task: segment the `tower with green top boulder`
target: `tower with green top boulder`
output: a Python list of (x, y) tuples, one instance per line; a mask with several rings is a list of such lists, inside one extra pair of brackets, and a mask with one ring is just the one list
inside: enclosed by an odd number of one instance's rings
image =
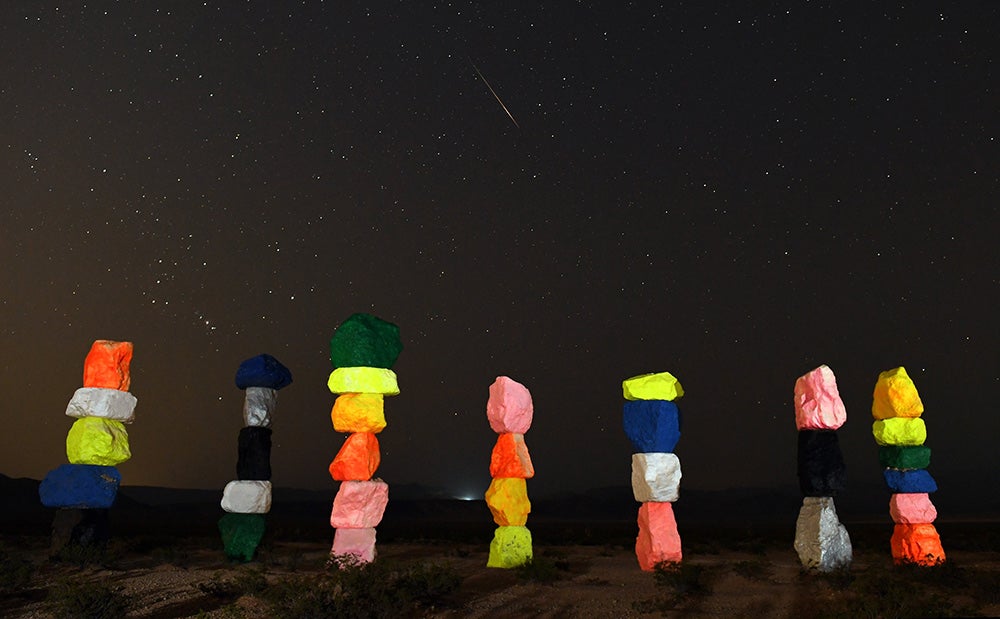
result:
[(340, 484), (332, 509), (330, 523), (335, 530), (330, 557), (332, 563), (351, 562), (369, 563), (375, 559), (376, 527), (381, 520), (388, 501), (388, 484), (373, 476), (380, 462), (379, 446), (376, 435), (385, 428), (384, 397), (399, 394), (395, 372), (391, 369), (403, 348), (396, 325), (369, 314), (356, 313), (338, 326), (330, 341), (330, 357), (333, 369), (328, 381), (328, 389), (337, 396), (331, 414), (334, 431), (349, 434), (329, 467), (330, 476)]

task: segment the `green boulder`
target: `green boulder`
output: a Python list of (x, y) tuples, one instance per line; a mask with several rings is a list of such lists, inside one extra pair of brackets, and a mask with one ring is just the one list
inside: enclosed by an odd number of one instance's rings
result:
[(334, 368), (356, 367), (392, 368), (403, 347), (400, 339), (398, 326), (371, 315), (362, 313), (356, 313), (343, 322), (336, 330), (330, 341), (331, 359)]
[(886, 445), (879, 447), (879, 461), (883, 467), (903, 470), (910, 469), (925, 469), (929, 467), (931, 451), (929, 447), (922, 445), (912, 446)]
[(248, 562), (252, 560), (256, 550), (265, 532), (265, 517), (261, 514), (226, 513), (218, 522), (218, 527), (223, 541), (225, 554), (228, 558), (244, 562)]

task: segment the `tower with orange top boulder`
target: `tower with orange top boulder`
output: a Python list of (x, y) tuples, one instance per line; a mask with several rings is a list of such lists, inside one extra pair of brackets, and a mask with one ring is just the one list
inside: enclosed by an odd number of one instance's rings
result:
[(530, 562), (533, 557), (531, 533), (525, 525), (531, 508), (526, 489), (526, 480), (534, 476), (534, 470), (524, 438), (533, 421), (533, 405), (530, 393), (525, 386), (506, 376), (499, 376), (490, 387), (487, 405), (487, 416), (491, 427), (499, 436), (491, 454), (490, 471), (492, 481), (485, 494), (485, 500), (497, 525), (488, 556), (487, 567), (514, 568)]
[(804, 497), (796, 523), (794, 547), (805, 569), (828, 572), (849, 567), (854, 556), (848, 531), (840, 522), (835, 508), (834, 497), (846, 488), (846, 467), (839, 445), (837, 431), (847, 420), (846, 408), (840, 396), (834, 373), (828, 366), (822, 365), (797, 379), (794, 388), (795, 421), (798, 432), (798, 473), (800, 489)]
[(334, 369), (328, 380), (328, 388), (336, 397), (331, 415), (334, 430), (349, 435), (329, 466), (330, 477), (341, 483), (331, 509), (330, 524), (335, 530), (330, 559), (333, 564), (358, 562), (369, 563), (375, 560), (376, 527), (381, 520), (388, 502), (388, 483), (373, 477), (380, 463), (380, 454), (377, 436), (386, 426), (384, 411), (384, 396), (399, 395), (397, 380), (392, 368), (403, 348), (397, 325), (366, 313), (356, 313), (338, 326), (330, 341), (331, 361)]
[(937, 510), (928, 496), (937, 490), (936, 483), (927, 470), (930, 462), (930, 449), (924, 445), (927, 434), (925, 423), (921, 417), (924, 407), (914, 384), (903, 366), (881, 372), (874, 387), (872, 413), (874, 418), (873, 433), (879, 448), (879, 458), (886, 484), (891, 493), (890, 514), (895, 524), (890, 544), (893, 558), (896, 563), (911, 563), (924, 566), (933, 566), (943, 563), (946, 558), (938, 533), (933, 523), (937, 516)]
[(265, 532), (265, 514), (271, 510), (272, 490), (270, 457), (272, 440), (271, 422), (277, 405), (277, 391), (292, 383), (292, 373), (280, 361), (268, 354), (262, 354), (243, 361), (238, 368), (235, 379), (236, 387), (244, 391), (243, 419), (244, 425), (238, 437), (237, 479), (228, 483), (224, 488), (221, 506), (226, 513), (220, 518), (218, 525), (227, 557), (244, 562), (251, 561)]
[(640, 503), (637, 521), (639, 532), (636, 540), (635, 551), (641, 570), (652, 571), (659, 563), (679, 563), (682, 558), (681, 542), (672, 505), (678, 499), (681, 476), (680, 462), (674, 450), (680, 437), (680, 412), (673, 400), (682, 396), (684, 391), (677, 379), (668, 372), (638, 375), (622, 382), (625, 401), (623, 415), (624, 430), (635, 451), (632, 456), (632, 487), (635, 500)]
[(133, 343), (111, 340), (98, 340), (93, 343), (84, 363), (83, 386), (73, 394), (65, 414), (76, 419), (66, 437), (66, 454), (69, 462), (49, 472), (39, 485), (39, 493), (42, 505), (58, 508), (53, 521), (52, 548), (53, 555), (71, 544), (102, 547), (108, 540), (108, 511), (114, 502), (122, 478), (116, 466), (132, 457), (125, 424), (133, 422), (137, 400), (129, 391), (131, 382), (130, 367), (133, 351)]

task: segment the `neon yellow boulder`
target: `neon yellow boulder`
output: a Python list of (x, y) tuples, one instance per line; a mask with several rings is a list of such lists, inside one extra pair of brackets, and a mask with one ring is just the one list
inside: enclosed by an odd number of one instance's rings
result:
[(67, 456), (71, 464), (81, 464), (115, 466), (130, 459), (131, 455), (127, 431), (123, 423), (118, 420), (89, 416), (80, 418), (75, 421), (67, 435), (66, 442)]

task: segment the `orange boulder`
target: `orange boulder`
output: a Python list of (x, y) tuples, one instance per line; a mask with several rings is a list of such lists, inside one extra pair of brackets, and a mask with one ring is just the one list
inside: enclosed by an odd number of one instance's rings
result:
[(895, 563), (912, 563), (924, 566), (935, 566), (945, 561), (945, 554), (937, 531), (933, 524), (924, 523), (920, 524), (896, 524), (891, 541), (891, 551)]
[(681, 540), (678, 532), (672, 504), (668, 502), (647, 502), (640, 506), (637, 520), (639, 531), (636, 541), (635, 549), (640, 568), (644, 571), (653, 571), (658, 563), (679, 563), (682, 558)]
[(107, 388), (128, 391), (130, 386), (130, 364), (133, 354), (133, 342), (123, 342), (108, 340), (95, 340), (85, 360), (83, 378), (83, 387)]
[(533, 466), (522, 434), (506, 433), (499, 435), (497, 442), (492, 452), (490, 466), (490, 473), (492, 478), (531, 478), (534, 474)]
[(376, 393), (344, 393), (336, 398), (331, 414), (331, 418), (335, 431), (340, 432), (379, 433), (385, 428), (386, 424), (384, 413), (384, 398), (382, 394)]
[(351, 433), (328, 468), (332, 479), (339, 481), (363, 481), (370, 480), (380, 463), (379, 443), (375, 434), (368, 432)]

